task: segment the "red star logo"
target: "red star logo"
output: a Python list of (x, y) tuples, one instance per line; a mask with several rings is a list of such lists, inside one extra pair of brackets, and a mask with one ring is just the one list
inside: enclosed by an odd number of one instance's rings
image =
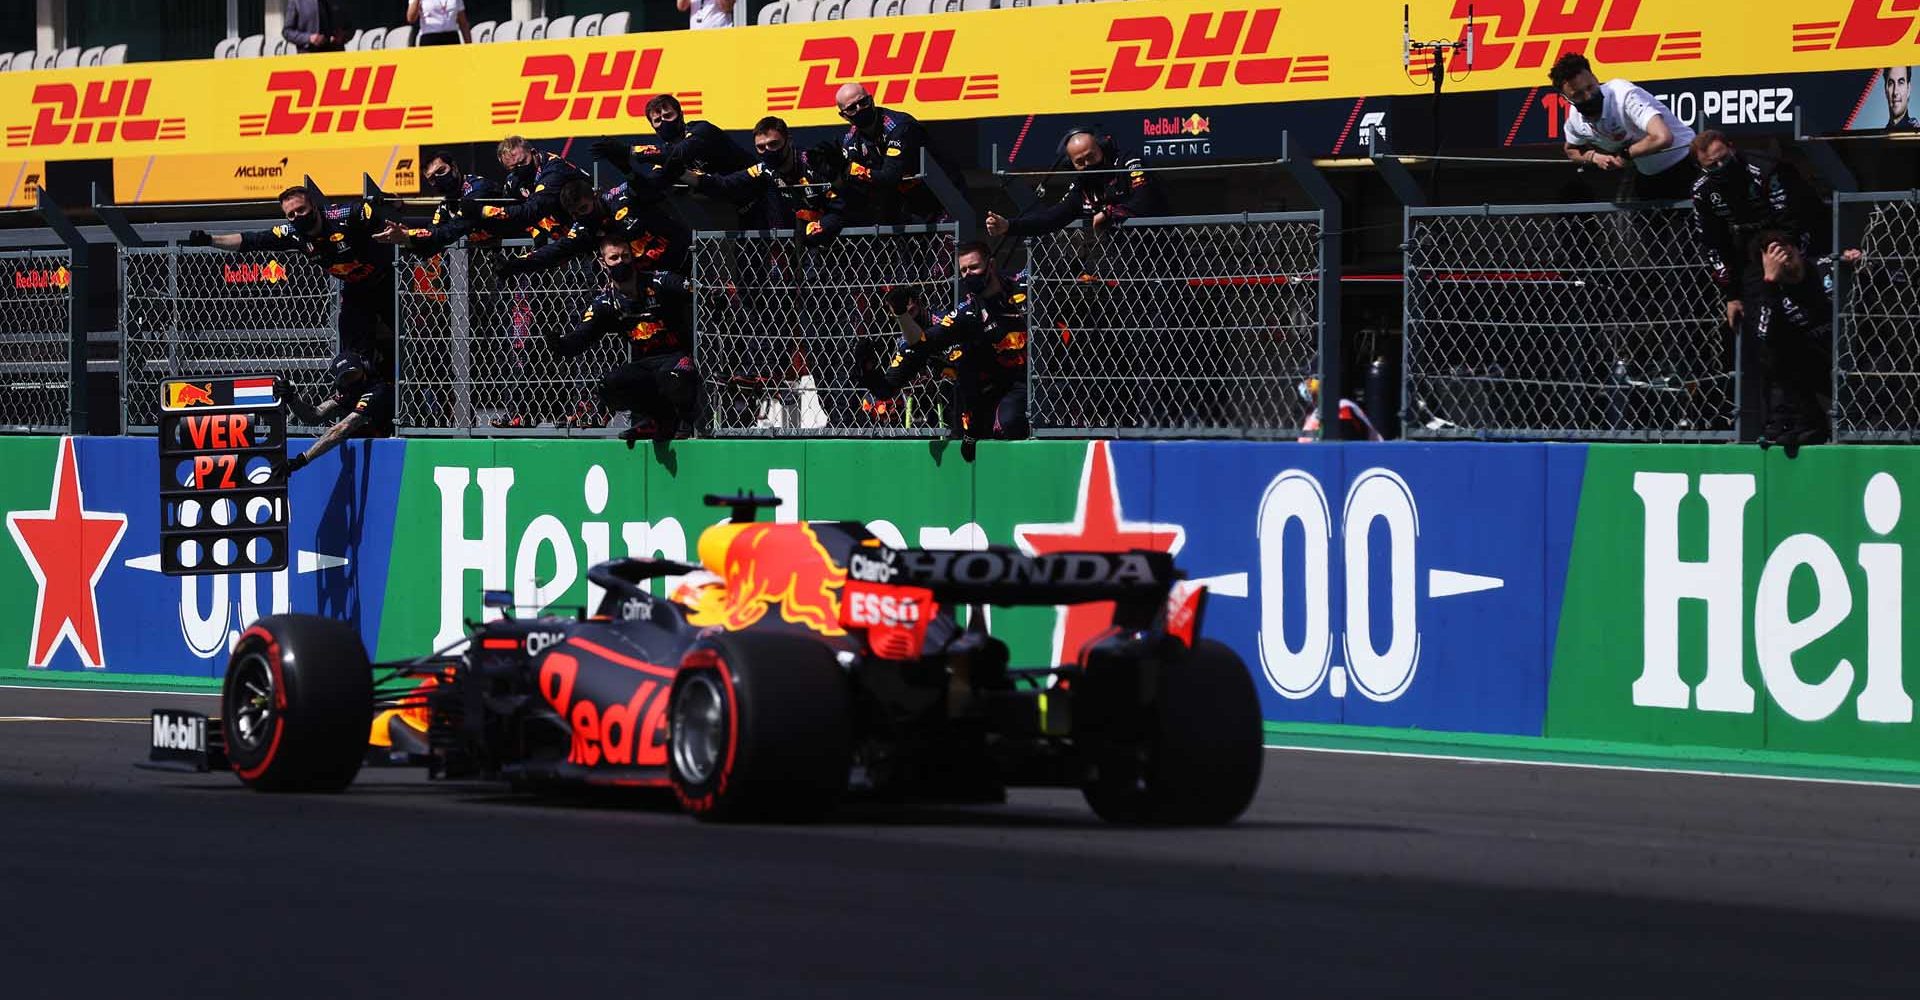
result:
[[(1126, 521), (1123, 515), (1107, 442), (1093, 442), (1088, 446), (1074, 518), (1071, 523), (1017, 525), (1013, 531), (1020, 548), (1032, 556), (1071, 551), (1112, 552), (1136, 549), (1177, 554), (1184, 543), (1183, 525)], [(1113, 603), (1103, 602), (1064, 606), (1057, 614), (1053, 640), (1054, 663), (1077, 662), (1080, 649), (1112, 624)]]
[(28, 665), (45, 668), (62, 641), (71, 641), (86, 668), (103, 668), (104, 662), (95, 588), (126, 528), (126, 514), (92, 512), (85, 509), (72, 438), (62, 438), (49, 506), (45, 511), (17, 511), (6, 514), (7, 527), (39, 585)]

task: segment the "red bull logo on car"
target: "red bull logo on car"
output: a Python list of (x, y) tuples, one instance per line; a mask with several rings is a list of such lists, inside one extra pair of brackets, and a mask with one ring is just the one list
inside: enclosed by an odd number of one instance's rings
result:
[(781, 618), (824, 635), (845, 635), (841, 622), (840, 591), (847, 578), (846, 569), (835, 562), (810, 526), (803, 523), (775, 524), (723, 524), (708, 530), (698, 543), (701, 562), (725, 579), (728, 597), (717, 613), (697, 613), (688, 619), (696, 625), (717, 625), (732, 632), (747, 628), (760, 621), (770, 607), (777, 607)]

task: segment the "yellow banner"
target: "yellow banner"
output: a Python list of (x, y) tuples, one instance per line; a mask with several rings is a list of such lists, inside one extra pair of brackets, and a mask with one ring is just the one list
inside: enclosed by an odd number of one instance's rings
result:
[(327, 194), (357, 196), (362, 192), (363, 173), (374, 178), (387, 193), (410, 194), (418, 191), (422, 168), (419, 146), (410, 144), (372, 148), (291, 150), (280, 154), (202, 153), (114, 158), (114, 193), (119, 204), (203, 201), (269, 200), (307, 175)]
[[(648, 131), (642, 107), (655, 92), (676, 93), (690, 113), (735, 130), (775, 113), (800, 126), (834, 122), (833, 91), (844, 82), (863, 81), (887, 104), (931, 120), (1416, 94), (1425, 90), (1424, 68), (1409, 73), (1403, 62), (1401, 0), (1333, 4), (1198, 0), (1153, 0), (699, 31), (291, 57), (196, 61), (0, 74), (0, 122), (11, 154), (47, 160), (223, 152), (272, 157), (334, 147), (483, 141), (513, 132), (537, 138)], [(1476, 42), (1472, 70), (1456, 55), (1450, 90), (1481, 90), (1544, 85), (1547, 66), (1564, 50), (1586, 51), (1605, 75), (1642, 80), (1860, 69), (1913, 60), (1920, 31), (1920, 5), (1911, 0), (1761, 0), (1703, 3), (1693, 0), (1416, 0), (1410, 29), (1414, 39), (1461, 38), (1472, 7)]]
[(46, 168), (44, 161), (0, 162), (0, 189), (4, 189), (4, 200), (0, 200), (0, 208), (12, 208), (31, 207), (37, 203), (37, 196), (45, 175)]

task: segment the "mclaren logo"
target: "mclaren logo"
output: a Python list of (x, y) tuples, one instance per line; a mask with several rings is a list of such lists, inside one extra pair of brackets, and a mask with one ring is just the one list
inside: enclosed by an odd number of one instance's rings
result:
[(287, 157), (282, 157), (277, 164), (243, 164), (237, 167), (233, 173), (234, 178), (280, 178), (286, 175), (289, 161)]

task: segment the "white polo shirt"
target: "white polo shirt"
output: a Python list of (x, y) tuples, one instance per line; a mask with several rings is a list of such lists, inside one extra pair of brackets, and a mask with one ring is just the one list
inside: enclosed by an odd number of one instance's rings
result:
[(458, 32), (458, 14), (464, 10), (464, 0), (421, 0), (420, 9), (420, 21), (415, 35), (421, 35)]
[(731, 13), (722, 10), (719, 3), (714, 0), (693, 0), (690, 12), (690, 27), (694, 29), (721, 28), (733, 26), (733, 18)]
[(1595, 148), (1610, 154), (1618, 154), (1646, 136), (1648, 124), (1656, 117), (1663, 117), (1673, 137), (1670, 148), (1631, 161), (1640, 173), (1648, 175), (1661, 173), (1688, 156), (1695, 133), (1646, 90), (1624, 79), (1613, 79), (1600, 87), (1606, 101), (1598, 122), (1590, 121), (1576, 109), (1568, 106), (1563, 138), (1568, 145)]

